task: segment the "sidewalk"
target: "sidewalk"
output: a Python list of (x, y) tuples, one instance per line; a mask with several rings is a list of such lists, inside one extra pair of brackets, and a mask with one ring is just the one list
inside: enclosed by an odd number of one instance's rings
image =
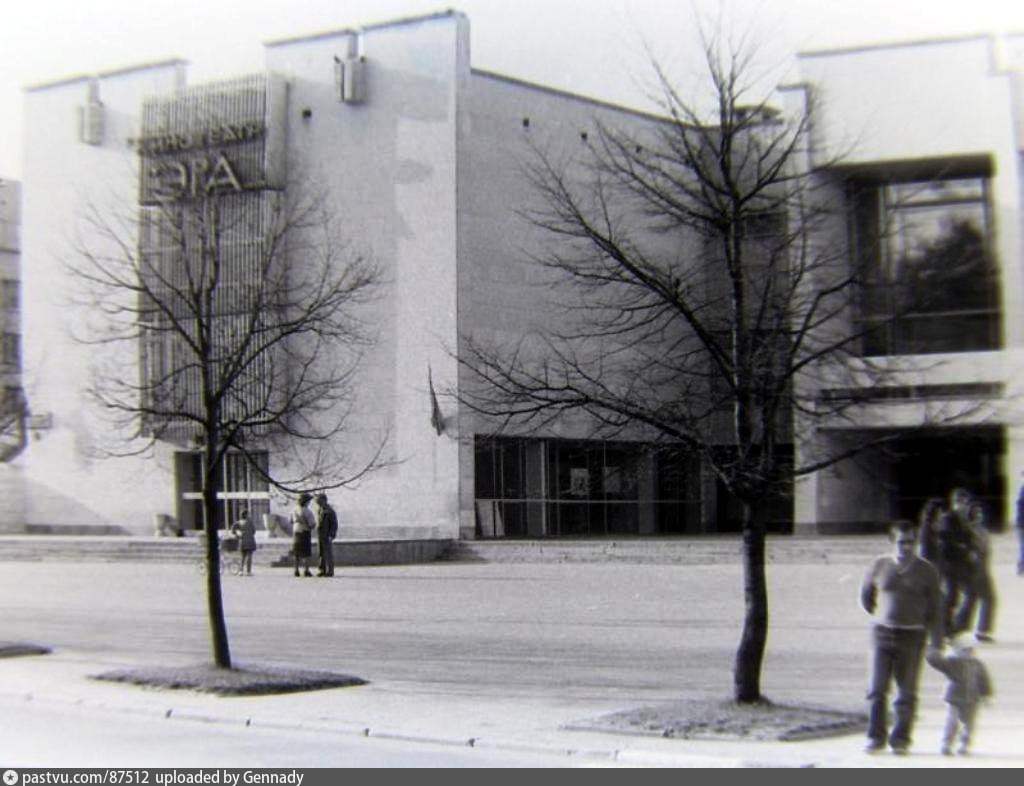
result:
[[(480, 694), (479, 689), (455, 694), (446, 686), (441, 696), (437, 687), (403, 683), (377, 683), (359, 687), (261, 697), (224, 698), (187, 691), (159, 691), (92, 680), (89, 676), (129, 662), (102, 661), (83, 652), (62, 652), (49, 655), (5, 659), (0, 667), (0, 701), (16, 709), (19, 702), (31, 702), (34, 709), (49, 707), (57, 717), (71, 707), (193, 726), (196, 735), (208, 736), (211, 724), (236, 729), (306, 731), (349, 738), (389, 740), (409, 744), (565, 756), (567, 766), (623, 765), (690, 768), (751, 767), (902, 767), (1024, 767), (1021, 733), (1024, 721), (1018, 713), (993, 708), (982, 714), (977, 746), (969, 757), (942, 757), (936, 750), (944, 715), (934, 708), (920, 712), (912, 756), (864, 755), (860, 734), (793, 742), (744, 742), (671, 740), (636, 735), (565, 731), (562, 726), (604, 710), (584, 701), (572, 703)], [(223, 751), (203, 766), (232, 766), (230, 751)], [(259, 766), (250, 759), (236, 766)]]
[[(177, 740), (195, 737), (203, 766), (259, 766), (291, 751), (276, 749), (261, 759), (260, 740), (317, 738), (327, 748), (375, 741), (465, 762), (467, 751), (480, 751), (481, 761), (541, 762), (532, 766), (615, 766), (1024, 767), (1024, 582), (1004, 555), (996, 567), (1000, 601), (995, 644), (978, 649), (996, 681), (995, 703), (982, 709), (973, 756), (961, 759), (937, 755), (944, 712), (941, 675), (929, 668), (923, 674), (913, 756), (865, 755), (861, 734), (791, 742), (689, 741), (564, 728), (611, 713), (680, 700), (726, 698), (742, 605), (739, 568), (736, 564), (504, 563), (449, 563), (345, 569), (333, 580), (295, 579), (287, 571), (260, 569), (253, 578), (224, 577), (224, 599), (236, 666), (271, 665), (336, 671), (370, 680), (366, 686), (268, 696), (226, 698), (186, 691), (160, 691), (88, 678), (113, 669), (207, 663), (209, 646), (203, 585), (189, 564), (3, 562), (0, 566), (0, 615), (3, 640), (50, 646), (53, 654), (0, 659), (0, 718), (8, 730), (21, 716), (37, 724), (67, 714), (93, 713), (115, 730), (133, 717), (152, 734), (132, 734), (133, 752), (162, 752), (162, 723)], [(857, 607), (856, 590), (866, 560), (859, 554), (840, 559), (832, 552), (825, 561), (774, 564), (768, 568), (773, 610), (762, 687), (772, 701), (863, 710), (869, 618)], [(254, 757), (243, 762), (221, 739), (235, 741), (252, 731)], [(295, 766), (319, 760), (295, 754)], [(0, 733), (0, 757), (9, 752)]]

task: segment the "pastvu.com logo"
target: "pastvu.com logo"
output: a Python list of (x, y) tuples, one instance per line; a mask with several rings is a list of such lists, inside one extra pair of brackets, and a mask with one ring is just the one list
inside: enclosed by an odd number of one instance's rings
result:
[(16, 771), (8, 769), (4, 772), (3, 777), (3, 783), (7, 786), (13, 786), (18, 783), (19, 777)]

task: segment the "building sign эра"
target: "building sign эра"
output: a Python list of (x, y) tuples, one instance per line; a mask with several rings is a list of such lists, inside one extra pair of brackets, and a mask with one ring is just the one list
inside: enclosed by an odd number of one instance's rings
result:
[(223, 190), (240, 192), (244, 189), (238, 176), (225, 154), (221, 153), (215, 157), (207, 158), (194, 158), (184, 161), (159, 161), (149, 165), (150, 185), (150, 194), (157, 199), (174, 201), (190, 197), (195, 198)]
[[(254, 172), (248, 172), (249, 178), (242, 174), (253, 167), (240, 165), (239, 161), (246, 156), (244, 151), (263, 138), (267, 129), (263, 123), (250, 121), (232, 124), (223, 124), (193, 132), (149, 135), (133, 142), (143, 160), (143, 183), (144, 201), (177, 201), (205, 196), (220, 192), (238, 193), (248, 188), (260, 188), (263, 180)], [(228, 145), (237, 145), (238, 159), (222, 150), (209, 150)], [(193, 151), (190, 156), (174, 155)]]

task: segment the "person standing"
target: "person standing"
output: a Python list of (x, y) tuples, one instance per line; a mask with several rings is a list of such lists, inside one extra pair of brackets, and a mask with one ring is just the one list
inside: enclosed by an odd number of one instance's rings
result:
[(238, 520), (232, 527), (232, 532), (239, 538), (240, 558), (239, 573), (252, 576), (252, 565), (253, 555), (256, 548), (255, 529), (255, 524), (250, 520), (248, 510), (242, 509)]
[[(878, 619), (873, 626), (871, 669), (868, 693), (869, 717), (866, 751), (872, 753), (881, 751), (887, 743), (895, 755), (904, 755), (909, 752), (917, 702), (917, 691), (926, 638), (930, 638), (932, 648), (939, 649), (943, 639), (942, 606), (938, 572), (934, 566), (914, 553), (918, 533), (916, 523), (900, 519), (889, 527), (894, 553), (877, 558), (866, 573), (860, 589), (860, 601), (863, 608)], [(887, 709), (889, 686), (895, 681), (896, 694), (893, 706), (895, 719), (890, 733), (888, 726)]]
[(319, 554), (319, 565), (318, 576), (332, 577), (335, 570), (333, 547), (333, 542), (338, 532), (338, 522), (337, 515), (333, 508), (328, 502), (327, 494), (320, 492), (316, 497), (317, 509), (316, 513)]
[(293, 552), (295, 559), (294, 576), (300, 576), (300, 563), (304, 568), (304, 576), (312, 576), (310, 569), (310, 561), (312, 549), (312, 534), (316, 524), (315, 518), (308, 506), (313, 497), (307, 493), (301, 493), (297, 500), (296, 506), (292, 514), (292, 526)]

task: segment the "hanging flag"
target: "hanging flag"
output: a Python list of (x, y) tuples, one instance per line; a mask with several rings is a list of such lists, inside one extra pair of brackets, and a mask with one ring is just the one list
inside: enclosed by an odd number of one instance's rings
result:
[(444, 432), (444, 426), (443, 417), (432, 382), (432, 372), (428, 364), (428, 380), (431, 408), (431, 417), (430, 421), (437, 434), (440, 435)]

